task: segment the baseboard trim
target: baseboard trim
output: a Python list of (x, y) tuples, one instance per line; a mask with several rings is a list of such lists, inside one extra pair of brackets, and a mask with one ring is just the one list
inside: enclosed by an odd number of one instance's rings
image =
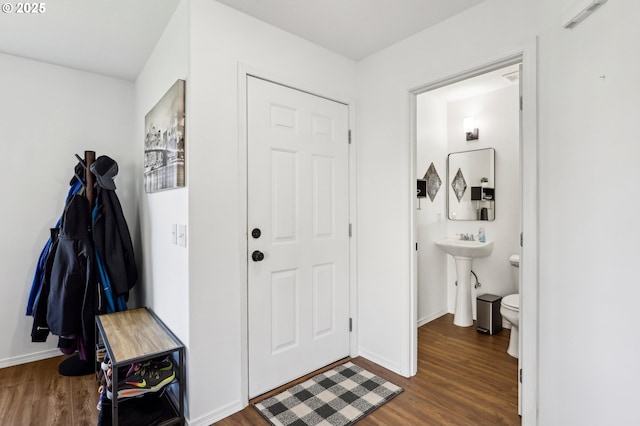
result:
[(417, 326), (418, 328), (430, 322), (447, 314), (448, 314), (448, 310), (443, 310), (438, 312), (437, 312), (427, 316), (419, 320), (418, 319)]
[(187, 419), (186, 424), (189, 426), (207, 426), (217, 422), (233, 414), (242, 410), (247, 405), (238, 400), (221, 408), (203, 416), (199, 417), (198, 419), (192, 420)]
[(7, 358), (0, 360), (0, 368), (4, 368), (28, 363), (42, 360), (59, 356), (63, 355), (58, 348), (55, 348), (44, 351), (21, 355), (15, 357)]
[(396, 373), (405, 377), (409, 377), (402, 370), (399, 365), (387, 359), (365, 349), (360, 346), (359, 352), (359, 356), (360, 356), (381, 366)]

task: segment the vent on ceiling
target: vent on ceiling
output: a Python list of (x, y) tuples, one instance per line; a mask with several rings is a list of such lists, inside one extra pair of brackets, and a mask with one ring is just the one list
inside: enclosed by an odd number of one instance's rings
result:
[(580, 0), (574, 2), (566, 11), (563, 17), (562, 24), (565, 29), (572, 29), (575, 27), (607, 2), (609, 0)]
[(510, 82), (514, 82), (518, 81), (519, 77), (519, 71), (518, 70), (505, 74), (503, 74), (502, 77), (510, 81)]

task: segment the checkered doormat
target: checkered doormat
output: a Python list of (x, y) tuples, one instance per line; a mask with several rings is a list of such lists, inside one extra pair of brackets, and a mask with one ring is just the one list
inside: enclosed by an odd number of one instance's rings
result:
[(340, 426), (351, 425), (387, 402), (403, 391), (403, 389), (351, 363), (347, 362), (328, 371), (320, 374), (277, 395), (262, 401), (254, 405), (260, 414), (272, 424), (278, 426), (288, 426), (325, 425)]

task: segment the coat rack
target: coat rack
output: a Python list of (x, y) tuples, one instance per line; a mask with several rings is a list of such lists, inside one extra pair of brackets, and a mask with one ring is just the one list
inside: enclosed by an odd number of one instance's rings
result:
[(90, 170), (91, 166), (95, 160), (96, 156), (95, 151), (84, 151), (85, 177), (86, 186), (85, 195), (89, 202), (90, 212), (91, 212), (94, 206), (95, 198), (94, 183), (94, 179), (93, 175)]
[[(95, 315), (126, 310), (129, 292), (137, 282), (138, 276), (134, 250), (129, 230), (119, 201), (116, 195), (113, 179), (118, 173), (118, 164), (106, 155), (96, 158), (95, 151), (84, 151), (84, 158), (76, 154), (78, 162), (74, 169), (74, 176), (71, 180), (64, 212), (55, 226), (39, 257), (28, 300), (26, 314), (34, 317), (31, 336), (33, 342), (45, 342), (50, 333), (59, 336), (58, 346), (64, 353), (73, 354), (60, 363), (58, 370), (62, 376), (78, 376), (94, 373), (96, 369), (96, 344), (98, 340), (95, 328)], [(69, 271), (83, 269), (85, 273), (69, 275)], [(60, 299), (51, 299), (49, 295), (54, 295)]]
[[(64, 376), (79, 376), (93, 374), (96, 370), (96, 364), (95, 341), (93, 342), (85, 342), (88, 348), (87, 353), (88, 355), (86, 360), (82, 360), (77, 353), (63, 360), (59, 365), (58, 369), (60, 374)], [(76, 157), (83, 166), (85, 174), (85, 197), (89, 203), (89, 210), (88, 214), (91, 215), (95, 201), (95, 191), (94, 186), (95, 180), (90, 168), (96, 158), (95, 151), (87, 151), (84, 152), (84, 159), (80, 157), (76, 154)]]

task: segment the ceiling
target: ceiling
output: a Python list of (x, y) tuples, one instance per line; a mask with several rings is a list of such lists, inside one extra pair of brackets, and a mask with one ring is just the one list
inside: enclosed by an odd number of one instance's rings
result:
[(448, 85), (426, 92), (425, 95), (434, 96), (446, 102), (453, 102), (480, 95), (519, 84), (519, 64), (515, 64), (492, 71)]
[(36, 14), (0, 13), (0, 52), (37, 60), (72, 68), (129, 80), (135, 80), (181, 0), (53, 0), (42, 3), (46, 6), (45, 13)]
[[(0, 52), (134, 81), (181, 0), (56, 0), (44, 3), (47, 9), (41, 14), (0, 13)], [(216, 0), (222, 3), (354, 60), (359, 60), (478, 4), (485, 0), (242, 0)]]
[(485, 0), (289, 0), (217, 0), (217, 1), (303, 38), (356, 61), (364, 58), (480, 3)]

